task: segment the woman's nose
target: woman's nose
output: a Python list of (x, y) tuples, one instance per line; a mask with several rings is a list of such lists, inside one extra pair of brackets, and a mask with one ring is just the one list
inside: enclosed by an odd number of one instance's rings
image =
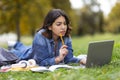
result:
[(65, 25), (63, 23), (62, 28), (63, 29), (65, 29)]

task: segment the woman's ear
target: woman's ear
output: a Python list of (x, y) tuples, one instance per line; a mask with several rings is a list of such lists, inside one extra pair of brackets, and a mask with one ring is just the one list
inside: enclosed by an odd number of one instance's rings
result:
[(48, 29), (51, 30), (52, 30), (51, 26), (49, 26)]

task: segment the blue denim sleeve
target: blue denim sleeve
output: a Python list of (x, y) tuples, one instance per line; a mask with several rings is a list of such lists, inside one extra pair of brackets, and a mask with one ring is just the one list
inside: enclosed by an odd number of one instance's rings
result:
[(72, 41), (71, 38), (67, 38), (65, 41), (65, 42), (68, 47), (68, 53), (64, 60), (65, 63), (77, 63), (81, 60), (73, 56)]
[(38, 65), (43, 66), (47, 66), (50, 65), (48, 66), (53, 65), (55, 64), (55, 57), (51, 54), (53, 53), (49, 53), (48, 44), (45, 37), (39, 33), (36, 33), (36, 34), (33, 41), (33, 48), (34, 58), (36, 61)]

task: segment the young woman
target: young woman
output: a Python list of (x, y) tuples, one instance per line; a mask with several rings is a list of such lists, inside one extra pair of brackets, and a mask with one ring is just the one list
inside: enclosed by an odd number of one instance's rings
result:
[[(49, 11), (45, 18), (44, 23), (43, 21), (43, 26), (38, 30), (34, 38), (32, 46), (27, 47), (22, 44), (23, 43), (17, 42), (16, 45), (15, 44), (14, 49), (11, 50), (11, 52), (18, 56), (20, 59), (21, 60), (35, 59), (38, 65), (43, 66), (48, 66), (57, 64), (62, 63), (66, 63), (64, 64), (71, 63), (80, 63), (85, 64), (86, 62), (86, 60), (84, 59), (80, 59), (73, 57), (72, 40), (71, 42), (70, 33), (71, 29), (70, 24), (70, 22), (67, 15), (66, 16), (65, 12), (59, 9), (53, 9)], [(63, 37), (60, 37), (61, 36)]]

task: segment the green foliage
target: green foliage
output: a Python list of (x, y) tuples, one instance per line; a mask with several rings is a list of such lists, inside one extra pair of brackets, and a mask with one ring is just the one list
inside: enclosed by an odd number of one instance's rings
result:
[(116, 4), (112, 9), (110, 14), (109, 15), (109, 19), (111, 20), (115, 20), (119, 18), (120, 18), (120, 14), (119, 16), (120, 12), (119, 10), (120, 8), (120, 3), (119, 2), (117, 3)]
[[(82, 69), (73, 70), (75, 69), (67, 69), (69, 70), (63, 69), (59, 69), (54, 72), (37, 73), (29, 71), (23, 72), (14, 72), (0, 73), (0, 80), (119, 80), (120, 78), (120, 66), (119, 68), (120, 64), (120, 35), (116, 35), (108, 33), (104, 34), (97, 34), (93, 36), (88, 35), (81, 37), (72, 37), (73, 47), (74, 51), (74, 55), (84, 54), (88, 53), (87, 52), (88, 43), (92, 41), (104, 40), (108, 40), (112, 39), (115, 40), (115, 43), (113, 51), (112, 59), (111, 63), (102, 67), (88, 68), (84, 69), (80, 68)], [(27, 42), (28, 40), (31, 41), (31, 39), (26, 37), (25, 37), (24, 36), (22, 40), (24, 43)], [(25, 41), (26, 39), (27, 41)]]
[(119, 16), (120, 12), (120, 9), (119, 11), (120, 7), (120, 3), (119, 2), (117, 3), (116, 4), (112, 9), (112, 10), (109, 15), (107, 20), (107, 24), (104, 26), (108, 26), (104, 29), (107, 31), (114, 33), (120, 33), (120, 14)]
[(36, 30), (36, 29), (40, 28), (43, 22), (43, 20), (45, 16), (48, 12), (50, 9), (55, 8), (59, 8), (65, 10), (65, 12), (69, 14), (71, 12), (71, 8), (70, 3), (68, 0), (57, 0), (59, 1), (51, 0), (1, 0), (0, 3), (0, 18), (1, 16), (0, 22), (0, 26), (1, 28), (0, 33), (14, 31), (12, 32), (16, 32), (16, 28), (18, 32), (19, 30), (21, 35), (27, 35), (25, 34), (30, 35), (28, 34), (33, 35), (34, 35), (34, 34)]
[(51, 1), (53, 8), (59, 8), (65, 10), (63, 11), (67, 11), (65, 12), (69, 14), (68, 12), (71, 10), (71, 6), (69, 1), (67, 0), (56, 0), (58, 1), (54, 0), (51, 0)]
[(72, 32), (72, 36), (73, 35), (93, 34), (97, 32), (103, 33), (104, 31), (106, 32), (119, 33), (120, 31), (120, 13), (119, 9), (120, 7), (120, 3), (117, 3), (113, 8), (107, 19), (105, 25), (104, 23), (104, 19), (103, 12), (100, 10), (97, 11), (97, 12), (93, 10), (93, 7), (97, 6), (99, 10), (99, 2), (98, 4), (96, 0), (90, 0), (90, 3), (87, 3), (87, 0), (83, 0), (84, 5), (82, 9), (78, 10), (74, 10), (71, 8), (71, 4), (70, 4), (69, 0), (32, 0), (0, 0), (0, 33), (16, 32), (19, 35), (17, 36), (24, 35), (30, 35), (34, 36), (36, 29), (40, 28), (43, 22), (45, 16), (48, 12), (50, 9), (57, 8), (63, 9), (69, 17), (71, 21)]
[(2, 31), (7, 32), (5, 31), (9, 32), (11, 31), (15, 32), (17, 31), (15, 30), (20, 28), (20, 30), (19, 30), (21, 35), (29, 34), (34, 35), (35, 30), (40, 27), (40, 24), (41, 26), (43, 21), (45, 14), (46, 16), (45, 12), (46, 14), (52, 7), (50, 1), (40, 0), (16, 0), (18, 1), (14, 0), (2, 0), (0, 1), (2, 5), (1, 6), (0, 12), (2, 19), (0, 19), (1, 20), (0, 25), (4, 30), (0, 30), (1, 33), (1, 31), (4, 32)]

